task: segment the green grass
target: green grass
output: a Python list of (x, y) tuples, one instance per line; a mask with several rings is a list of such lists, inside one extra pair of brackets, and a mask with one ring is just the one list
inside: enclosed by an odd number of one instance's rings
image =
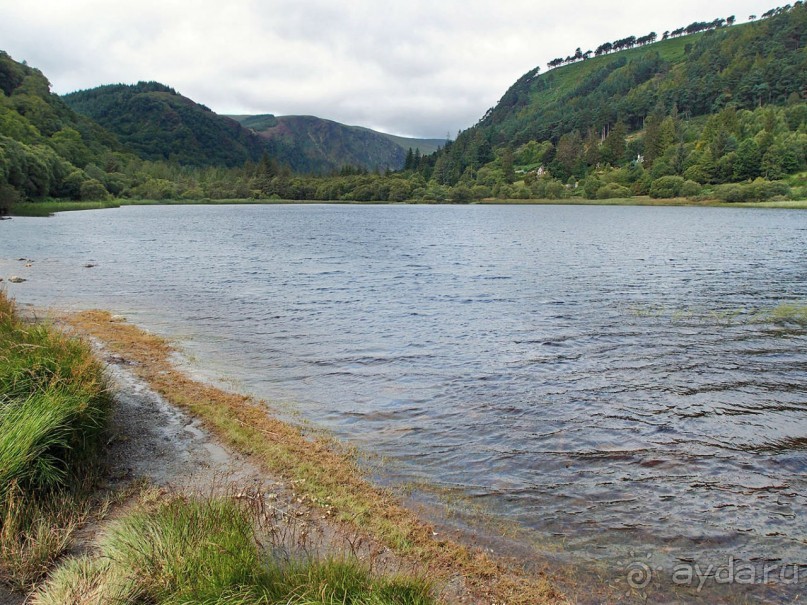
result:
[(770, 312), (770, 318), (774, 323), (788, 325), (786, 324), (797, 325), (803, 327), (807, 327), (807, 304), (787, 303), (783, 303), (774, 308)]
[(60, 331), (41, 325), (26, 325), (18, 319), (12, 301), (0, 291), (0, 579), (19, 587), (25, 587), (37, 579), (66, 546), (74, 529), (88, 515), (89, 491), (87, 487), (95, 471), (110, 403), (102, 368), (86, 345), (66, 337)]
[(70, 201), (58, 201), (24, 202), (14, 204), (11, 209), (11, 216), (45, 217), (49, 216), (56, 212), (115, 208), (121, 205), (120, 201), (115, 201), (92, 202)]
[[(628, 49), (555, 68), (544, 72), (540, 77), (551, 81), (551, 87), (541, 91), (533, 91), (529, 103), (534, 106), (540, 106), (556, 103), (573, 90), (587, 77), (598, 69), (619, 58), (625, 57), (628, 61), (642, 56), (649, 52), (658, 52), (661, 58), (674, 65), (683, 61), (686, 55), (684, 50), (689, 43), (693, 45), (704, 33), (698, 33), (665, 40), (660, 40), (650, 45)], [(742, 25), (737, 25), (733, 27), (742, 27)]]
[(33, 605), (129, 603), (248, 605), (338, 605), (430, 605), (433, 601), (428, 583), (418, 579), (374, 577), (367, 568), (354, 559), (310, 559), (269, 556), (273, 549), (261, 547), (256, 539), (254, 511), (230, 498), (191, 499), (176, 497), (143, 506), (138, 510), (115, 523), (102, 539), (99, 557), (75, 559), (60, 567), (33, 598)]

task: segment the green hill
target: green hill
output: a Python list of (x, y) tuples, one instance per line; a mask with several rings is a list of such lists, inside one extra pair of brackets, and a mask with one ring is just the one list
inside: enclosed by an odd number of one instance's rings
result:
[[(50, 83), (40, 71), (13, 60), (7, 53), (0, 51), (0, 211), (5, 210), (16, 201), (27, 198), (57, 197), (93, 199), (103, 198), (120, 184), (119, 167), (125, 155), (118, 139), (91, 120), (77, 114), (59, 97), (50, 92)], [(106, 166), (109, 171), (100, 170), (99, 166)]]
[(178, 94), (173, 88), (154, 82), (141, 82), (135, 85), (109, 85), (64, 95), (63, 99), (75, 111), (90, 118), (117, 135), (121, 142), (143, 159), (174, 161), (182, 165), (201, 166), (241, 166), (248, 160), (257, 161), (264, 151), (263, 141), (233, 120), (216, 114), (206, 107)]
[(434, 153), (444, 141), (425, 139), (411, 139), (382, 133), (361, 127), (351, 126), (312, 116), (288, 116), (259, 115), (255, 116), (230, 116), (264, 139), (272, 156), (288, 165), (297, 172), (326, 174), (349, 166), (371, 171), (403, 169), (408, 149), (420, 149), (421, 154)]
[[(564, 186), (571, 177), (576, 183), (608, 168), (635, 167), (631, 176), (620, 175), (613, 188), (623, 193), (648, 193), (653, 180), (663, 177), (677, 177), (703, 185), (762, 178), (776, 179), (805, 169), (805, 96), (807, 92), (807, 7), (800, 3), (767, 12), (764, 19), (741, 25), (726, 26), (726, 20), (693, 24), (654, 44), (655, 34), (640, 38), (646, 43), (639, 47), (631, 36), (632, 48), (615, 52), (581, 53), (549, 64), (570, 63), (541, 73), (537, 67), (520, 78), (474, 127), (462, 133), (448, 148), (422, 164), (421, 171), (442, 185), (468, 184), (491, 187), (502, 182), (511, 185), (519, 174), (557, 178)], [(708, 30), (686, 35), (686, 31)]]

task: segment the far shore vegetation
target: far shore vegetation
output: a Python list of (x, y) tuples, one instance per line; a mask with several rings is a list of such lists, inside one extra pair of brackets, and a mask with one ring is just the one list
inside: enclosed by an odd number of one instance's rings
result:
[[(134, 87), (106, 86), (65, 99), (51, 93), (45, 74), (0, 52), (0, 213), (50, 213), (27, 205), (57, 199), (69, 203), (142, 203), (137, 200), (180, 202), (239, 200), (280, 201), (463, 203), (530, 200), (536, 203), (685, 203), (766, 204), (799, 208), (807, 198), (807, 99), (803, 49), (807, 43), (807, 5), (799, 2), (767, 11), (750, 23), (737, 24), (734, 16), (682, 27), (602, 44), (596, 52), (579, 49), (572, 55), (552, 61), (544, 74), (537, 67), (522, 76), (475, 125), (448, 138), (437, 152), (426, 154), (411, 149), (398, 169), (381, 170), (352, 165), (347, 157), (339, 170), (305, 171), (283, 151), (237, 123), (187, 99), (179, 103), (171, 86), (148, 82)], [(102, 114), (109, 130), (92, 119)], [(162, 126), (179, 121), (175, 132)]]
[[(360, 202), (348, 200), (306, 201), (297, 200), (225, 199), (212, 200), (208, 198), (195, 200), (143, 200), (121, 199), (93, 202), (52, 200), (18, 203), (11, 210), (11, 216), (40, 217), (47, 217), (59, 212), (120, 208), (126, 206), (193, 205), (266, 205), (291, 204), (453, 204), (453, 202), (416, 201), (388, 202)], [(496, 205), (569, 205), (592, 206), (689, 206), (735, 208), (756, 208), (807, 209), (807, 199), (797, 200), (778, 199), (773, 201), (745, 202), (728, 202), (712, 199), (697, 200), (683, 197), (655, 199), (645, 195), (627, 198), (616, 198), (600, 200), (581, 198), (547, 199), (500, 199), (492, 198), (477, 200), (465, 204)]]

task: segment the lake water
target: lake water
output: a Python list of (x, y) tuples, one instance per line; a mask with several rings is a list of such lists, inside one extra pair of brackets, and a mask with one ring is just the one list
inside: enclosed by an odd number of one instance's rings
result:
[(804, 591), (807, 569), (801, 568), (801, 586), (788, 582), (786, 566), (807, 563), (807, 326), (780, 304), (807, 304), (807, 212), (738, 209), (535, 206), (401, 206), (277, 205), (269, 206), (133, 207), (0, 222), (0, 276), (26, 276), (27, 283), (5, 286), (21, 303), (70, 308), (105, 307), (147, 328), (179, 339), (197, 371), (254, 393), (384, 459), (377, 478), (391, 484), (424, 484), (423, 501), (446, 493), (465, 510), (477, 510), (517, 525), (516, 539), (560, 559), (599, 568), (610, 579), (629, 568), (647, 565), (656, 575), (648, 590), (670, 578), (676, 566), (770, 565), (786, 573), (754, 588), (735, 581), (727, 590), (781, 603)]

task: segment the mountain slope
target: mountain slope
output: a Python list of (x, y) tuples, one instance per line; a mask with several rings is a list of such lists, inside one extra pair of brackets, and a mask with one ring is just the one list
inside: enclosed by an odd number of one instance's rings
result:
[(254, 116), (231, 116), (236, 120), (262, 137), (266, 142), (273, 156), (288, 163), (295, 171), (307, 173), (326, 173), (339, 170), (346, 166), (357, 167), (372, 171), (389, 169), (397, 170), (403, 167), (409, 149), (420, 149), (422, 154), (433, 153), (445, 141), (424, 139), (410, 139), (377, 132), (366, 128), (346, 125), (313, 116), (288, 116), (258, 115)]
[[(7, 210), (10, 205), (21, 199), (52, 196), (79, 199), (102, 199), (115, 187), (120, 175), (117, 171), (124, 156), (121, 145), (115, 137), (92, 121), (76, 113), (59, 97), (50, 92), (50, 83), (40, 71), (13, 60), (7, 53), (0, 51), (0, 210)], [(99, 165), (109, 167), (108, 174), (99, 169)]]
[[(682, 174), (688, 163), (696, 160), (694, 139), (699, 138), (706, 119), (725, 110), (753, 110), (761, 107), (803, 103), (807, 90), (807, 9), (801, 2), (768, 12), (763, 20), (729, 27), (718, 25), (705, 32), (682, 36), (584, 60), (539, 74), (538, 67), (521, 77), (476, 126), (462, 133), (449, 149), (439, 155), (434, 166), (439, 182), (455, 185), (469, 169), (472, 174), (507, 148), (514, 152), (527, 143), (552, 144), (523, 164), (544, 164), (553, 169), (552, 173), (564, 180), (573, 175), (581, 176), (602, 161), (601, 146), (608, 133), (618, 126), (622, 139), (619, 156), (608, 161), (615, 166), (642, 155), (646, 169), (674, 143), (683, 145), (675, 174)], [(675, 128), (659, 146), (655, 140), (648, 146), (645, 134), (670, 117)], [(739, 131), (736, 123), (724, 125), (725, 135), (735, 137), (726, 150), (731, 153), (748, 133)], [(712, 174), (705, 174), (703, 182), (725, 182)], [(708, 133), (700, 145), (710, 143), (714, 133)], [(723, 156), (720, 144), (714, 150)]]
[(122, 142), (145, 160), (172, 160), (184, 165), (203, 166), (239, 166), (248, 160), (257, 161), (264, 151), (263, 141), (230, 118), (218, 115), (207, 108), (179, 94), (171, 88), (155, 82), (141, 82), (135, 85), (109, 85), (64, 95), (65, 102), (77, 112), (87, 116), (117, 135)]

